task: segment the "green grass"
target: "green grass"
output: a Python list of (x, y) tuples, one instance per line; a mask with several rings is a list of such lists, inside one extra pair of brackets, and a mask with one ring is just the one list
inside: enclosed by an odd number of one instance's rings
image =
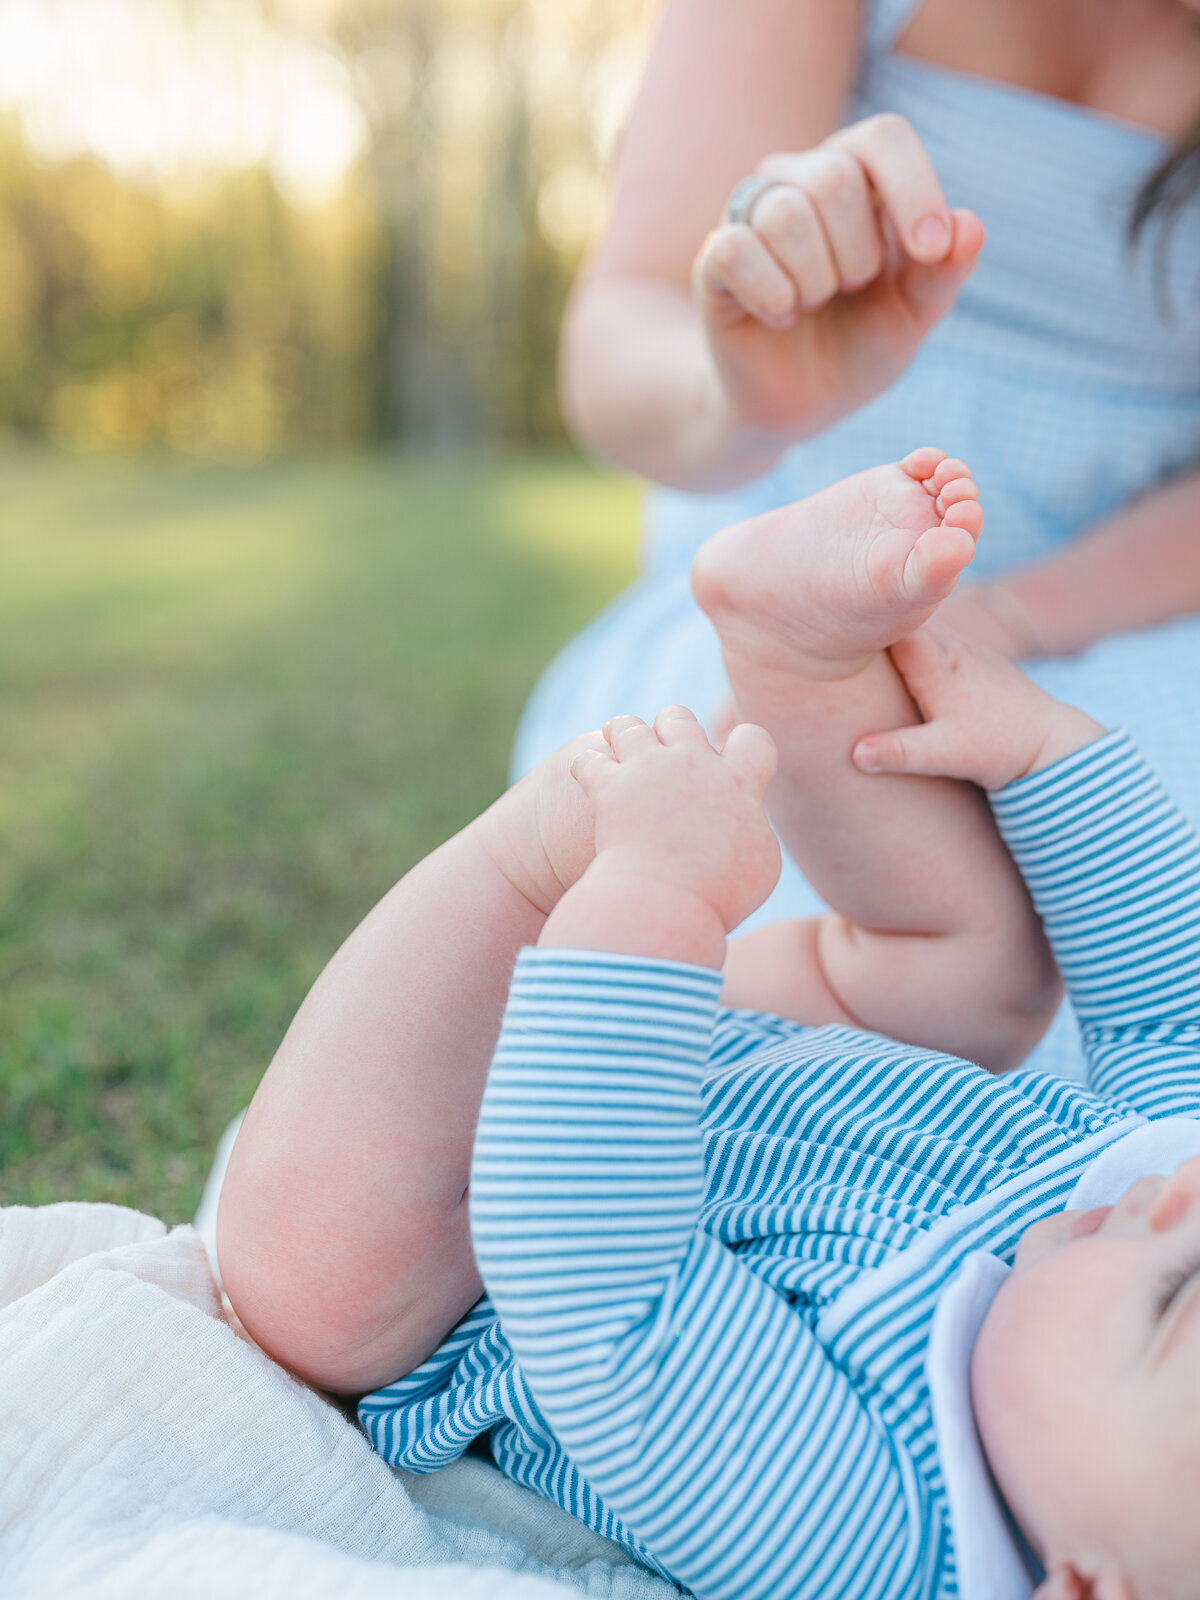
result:
[(541, 665), (633, 570), (637, 489), (563, 457), (465, 469), (370, 458), (247, 469), (83, 461), (20, 453), (0, 456), (0, 1117), (0, 1202), (111, 1199), (178, 1221), (191, 1215), (221, 1127), (248, 1098), (302, 995), (334, 948), (392, 880), (499, 792), (516, 714)]

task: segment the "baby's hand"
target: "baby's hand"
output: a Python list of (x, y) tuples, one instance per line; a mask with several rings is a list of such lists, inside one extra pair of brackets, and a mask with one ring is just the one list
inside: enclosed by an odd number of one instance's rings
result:
[(679, 706), (661, 711), (652, 728), (633, 716), (616, 717), (604, 730), (605, 748), (588, 748), (576, 756), (571, 769), (594, 808), (596, 858), (578, 884), (566, 895), (547, 923), (541, 943), (606, 949), (721, 965), (724, 936), (766, 898), (778, 877), (780, 850), (766, 815), (763, 794), (776, 766), (776, 750), (766, 731), (745, 723), (733, 729), (721, 753), (714, 750), (693, 714)]
[(925, 720), (920, 725), (863, 737), (851, 752), (855, 764), (862, 772), (946, 776), (969, 780), (988, 790), (997, 790), (1068, 755), (1103, 736), (1106, 730), (1086, 713), (1053, 699), (1008, 660), (935, 626), (927, 626), (891, 647), (890, 654)]

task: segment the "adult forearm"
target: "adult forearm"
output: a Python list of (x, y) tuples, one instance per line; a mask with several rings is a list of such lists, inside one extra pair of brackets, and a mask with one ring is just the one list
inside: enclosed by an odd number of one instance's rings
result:
[(652, 279), (590, 275), (577, 286), (564, 327), (561, 360), (561, 397), (570, 427), (585, 447), (616, 465), (661, 483), (697, 492), (720, 491), (751, 480), (769, 469), (792, 440), (789, 434), (740, 427), (727, 405), (698, 313), (687, 291)]
[(1020, 654), (1070, 655), (1109, 635), (1143, 628), (1200, 611), (1200, 471), (1191, 471), (1129, 505), (1051, 559), (1003, 579), (1003, 586), (1027, 621), (1026, 638), (1020, 642)]

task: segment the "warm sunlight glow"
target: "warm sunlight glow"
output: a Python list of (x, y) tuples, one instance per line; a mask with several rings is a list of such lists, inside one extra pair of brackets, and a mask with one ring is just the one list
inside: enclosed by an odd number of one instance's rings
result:
[(316, 38), (268, 25), (245, 0), (212, 0), (183, 9), (159, 0), (0, 0), (0, 110), (17, 111), (29, 141), (50, 160), (89, 152), (143, 182), (200, 175), (207, 169), (267, 163), (283, 188), (296, 200), (325, 198), (367, 149), (368, 129), (342, 62)]

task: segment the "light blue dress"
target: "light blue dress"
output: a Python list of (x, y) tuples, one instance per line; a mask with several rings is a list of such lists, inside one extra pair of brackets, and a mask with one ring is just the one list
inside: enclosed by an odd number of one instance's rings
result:
[[(563, 650), (540, 680), (525, 711), (514, 747), (514, 776), (566, 739), (620, 711), (652, 716), (664, 703), (681, 702), (709, 715), (723, 699), (726, 685), (714, 633), (691, 599), (687, 569), (698, 545), (721, 526), (804, 495), (921, 444), (936, 444), (971, 463), (987, 509), (987, 528), (971, 575), (979, 579), (1047, 557), (1130, 499), (1200, 461), (1200, 205), (1191, 203), (1165, 240), (1153, 223), (1136, 249), (1128, 243), (1127, 221), (1136, 191), (1168, 148), (1160, 136), (1070, 103), (922, 62), (892, 47), (920, 0), (872, 0), (860, 73), (846, 121), (890, 109), (909, 118), (926, 145), (951, 205), (970, 205), (988, 226), (987, 247), (952, 312), (931, 334), (903, 378), (861, 410), (792, 450), (763, 478), (732, 493), (702, 496), (655, 488), (648, 496), (642, 577)], [(1074, 659), (1035, 662), (1030, 671), (1049, 691), (1084, 707), (1106, 725), (1128, 727), (1188, 817), (1200, 821), (1200, 620), (1186, 619), (1152, 630), (1107, 639)], [(775, 893), (754, 920), (813, 913), (822, 903), (790, 862)], [(1076, 1072), (1081, 1058), (1073, 1028), (1064, 1017), (1040, 1049), (1036, 1064)]]

